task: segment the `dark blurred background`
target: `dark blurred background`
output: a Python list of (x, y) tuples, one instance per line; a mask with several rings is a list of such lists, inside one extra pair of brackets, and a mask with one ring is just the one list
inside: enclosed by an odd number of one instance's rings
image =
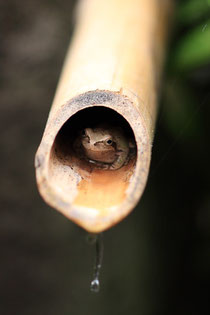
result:
[(210, 0), (189, 0), (177, 2), (174, 27), (171, 36), (162, 89), (150, 174), (145, 192), (137, 208), (121, 223), (104, 233), (104, 258), (101, 276), (101, 290), (99, 294), (90, 293), (89, 287), (93, 272), (94, 248), (87, 244), (85, 232), (44, 203), (37, 191), (33, 164), (35, 151), (39, 145), (71, 34), (74, 18), (73, 12), (75, 1), (65, 0), (0, 0), (0, 20), (1, 36), (0, 59), (0, 144), (1, 152), (0, 201), (1, 205), (0, 236), (1, 249), (0, 270), (0, 315), (63, 315), (98, 314), (185, 315), (210, 314), (210, 304), (210, 170), (209, 166), (210, 156), (209, 142), (210, 130)]

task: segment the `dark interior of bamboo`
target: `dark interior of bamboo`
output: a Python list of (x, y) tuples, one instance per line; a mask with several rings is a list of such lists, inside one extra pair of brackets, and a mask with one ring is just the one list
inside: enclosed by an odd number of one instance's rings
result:
[(127, 164), (120, 168), (115, 170), (108, 170), (97, 167), (75, 151), (74, 146), (75, 141), (82, 129), (87, 127), (92, 128), (101, 124), (107, 124), (113, 127), (121, 127), (126, 137), (135, 141), (133, 132), (127, 121), (119, 114), (113, 110), (103, 106), (95, 106), (84, 109), (78, 112), (67, 121), (60, 130), (57, 135), (52, 149), (50, 162), (49, 173), (51, 178), (51, 182), (66, 196), (70, 194), (77, 195), (76, 204), (90, 208), (95, 208), (104, 210), (111, 209), (111, 207), (119, 205), (123, 202), (126, 196), (126, 190), (129, 184), (129, 180), (135, 169), (136, 155), (136, 148), (134, 155)]

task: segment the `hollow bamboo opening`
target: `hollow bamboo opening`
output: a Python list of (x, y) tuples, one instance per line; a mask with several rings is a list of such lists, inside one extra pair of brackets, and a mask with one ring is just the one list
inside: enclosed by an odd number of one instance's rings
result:
[(63, 199), (69, 200), (69, 196), (72, 195), (72, 206), (90, 214), (96, 217), (108, 217), (122, 205), (126, 198), (126, 192), (128, 188), (130, 179), (135, 170), (136, 158), (136, 149), (128, 164), (116, 170), (110, 170), (102, 169), (89, 162), (74, 149), (74, 145), (79, 131), (87, 126), (90, 127), (108, 122), (110, 126), (118, 127), (122, 128), (127, 137), (135, 141), (134, 135), (132, 130), (125, 118), (112, 109), (102, 106), (93, 106), (79, 111), (74, 115), (69, 118), (59, 131), (55, 139), (51, 152), (51, 157), (49, 161), (49, 179), (55, 188), (61, 192)]
[[(106, 229), (112, 226), (121, 220), (132, 210), (144, 188), (148, 172), (150, 152), (150, 148), (149, 137), (145, 128), (145, 123), (133, 104), (128, 98), (117, 93), (112, 93), (105, 91), (96, 91), (87, 93), (78, 97), (65, 106), (57, 115), (55, 121), (51, 123), (57, 128), (52, 128), (50, 123), (46, 129), (42, 142), (36, 156), (37, 179), (42, 196), (48, 203), (60, 211), (66, 216), (87, 230), (93, 232), (98, 232)], [(135, 145), (132, 155), (124, 166), (115, 170), (109, 170), (98, 167), (88, 161), (82, 156), (75, 151), (74, 146), (79, 131), (86, 127), (92, 127), (99, 124), (105, 123), (109, 122), (109, 126), (120, 127), (123, 131), (126, 137), (132, 141)]]

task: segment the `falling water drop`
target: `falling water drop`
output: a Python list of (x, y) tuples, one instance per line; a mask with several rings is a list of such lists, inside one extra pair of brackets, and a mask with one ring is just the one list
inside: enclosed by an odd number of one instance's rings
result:
[(100, 288), (100, 286), (99, 279), (95, 279), (91, 281), (90, 289), (91, 291), (96, 293), (99, 292)]
[(102, 233), (95, 235), (95, 237), (96, 253), (96, 257), (95, 261), (94, 272), (93, 280), (91, 282), (90, 289), (91, 291), (96, 293), (99, 292), (100, 288), (99, 276), (102, 263), (103, 255), (103, 246)]
[(203, 33), (206, 29), (208, 25), (209, 24), (205, 24), (202, 29), (202, 31)]

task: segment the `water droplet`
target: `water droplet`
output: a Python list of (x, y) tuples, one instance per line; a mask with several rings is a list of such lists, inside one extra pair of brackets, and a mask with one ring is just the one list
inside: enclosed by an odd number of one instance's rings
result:
[(91, 282), (91, 286), (90, 287), (91, 291), (96, 293), (99, 292), (100, 288), (100, 284), (98, 279), (97, 278), (95, 279)]
[(202, 31), (203, 33), (206, 29), (208, 25), (206, 24), (205, 24), (202, 29)]
[(96, 293), (99, 292), (100, 288), (99, 277), (101, 267), (103, 256), (103, 248), (102, 233), (99, 234), (94, 236), (95, 239), (94, 244), (95, 242), (96, 254), (94, 270), (94, 276), (92, 281), (91, 282), (90, 289), (91, 291)]

